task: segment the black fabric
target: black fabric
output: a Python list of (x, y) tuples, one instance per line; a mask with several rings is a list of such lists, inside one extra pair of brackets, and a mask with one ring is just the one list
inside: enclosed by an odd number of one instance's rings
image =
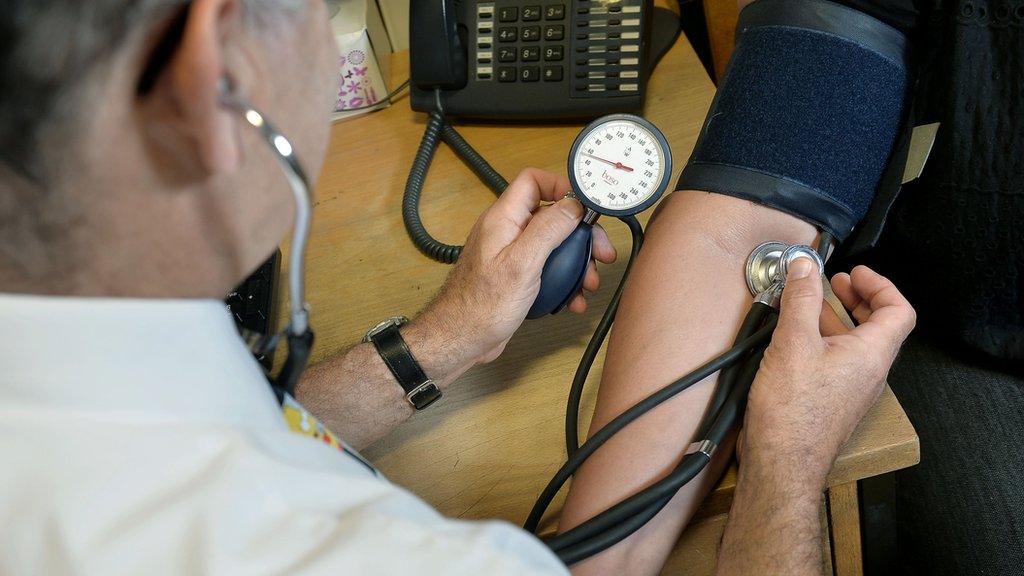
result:
[(748, 30), (770, 26), (819, 32), (847, 41), (878, 54), (884, 58), (902, 64), (906, 57), (907, 38), (905, 33), (862, 11), (830, 0), (759, 0), (744, 8), (739, 17), (736, 34), (742, 37)]
[(903, 32), (913, 40), (919, 24), (921, 11), (917, 5), (921, 1), (909, 0), (833, 0), (839, 3), (856, 9), (869, 15)]
[(905, 188), (891, 214), (880, 247), (870, 262), (895, 281), (919, 312), (919, 324), (890, 375), (890, 383), (920, 436), (922, 463), (896, 474), (898, 549), (903, 574), (970, 576), (1024, 574), (1024, 251), (1024, 0), (845, 1), (846, 5), (858, 5), (879, 18), (908, 32), (914, 43), (919, 81), (913, 100), (917, 123), (942, 122), (935, 147), (921, 180)]
[(935, 121), (943, 123), (931, 157), (919, 182), (906, 187), (892, 214), (881, 252), (881, 270), (892, 277), (917, 308), (922, 327), (959, 344), (995, 357), (1024, 359), (1024, 103), (1024, 1), (934, 1), (928, 9), (922, 31), (920, 82), (914, 102), (920, 123)]
[(921, 464), (896, 473), (896, 507), (900, 573), (908, 575), (962, 576), (967, 575), (1011, 575), (1024, 573), (1024, 451), (1021, 444), (1024, 437), (1024, 364), (994, 363), (991, 359), (960, 357), (918, 332), (907, 342), (888, 379), (920, 437)]
[(821, 0), (762, 0), (745, 8), (740, 16), (736, 49), (689, 163), (680, 178), (677, 189), (697, 189), (742, 197), (791, 213), (844, 239), (868, 210), (902, 122), (907, 83), (906, 40), (901, 33), (875, 19), (835, 3)]

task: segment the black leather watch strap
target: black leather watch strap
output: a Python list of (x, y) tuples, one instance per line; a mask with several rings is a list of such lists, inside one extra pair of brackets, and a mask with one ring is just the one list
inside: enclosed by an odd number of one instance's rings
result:
[(405, 392), (407, 400), (418, 410), (422, 410), (440, 398), (442, 394), (438, 387), (425, 374), (401, 335), (399, 323), (395, 322), (375, 329), (367, 337), (373, 344), (381, 357)]

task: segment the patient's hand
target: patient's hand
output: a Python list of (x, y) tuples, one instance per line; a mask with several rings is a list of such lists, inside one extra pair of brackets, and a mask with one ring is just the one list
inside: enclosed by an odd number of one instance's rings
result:
[(832, 281), (834, 292), (861, 325), (851, 330), (844, 327), (828, 306), (823, 306), (820, 273), (809, 259), (801, 258), (793, 264), (782, 300), (779, 323), (750, 392), (743, 436), (744, 466), (752, 459), (768, 463), (794, 480), (806, 480), (820, 490), (840, 448), (881, 393), (885, 378), (901, 345), (915, 324), (915, 313), (907, 301), (889, 280), (863, 266), (854, 269), (852, 275), (838, 274)]

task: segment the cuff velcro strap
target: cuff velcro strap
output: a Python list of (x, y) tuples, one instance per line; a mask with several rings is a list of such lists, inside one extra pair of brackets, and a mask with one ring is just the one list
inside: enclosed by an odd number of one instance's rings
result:
[(824, 0), (757, 0), (742, 11), (738, 25), (736, 49), (689, 162), (681, 176), (676, 189), (704, 190), (745, 198), (797, 216), (833, 234), (841, 242), (867, 213), (901, 127), (908, 81), (906, 39), (899, 31), (861, 12)]

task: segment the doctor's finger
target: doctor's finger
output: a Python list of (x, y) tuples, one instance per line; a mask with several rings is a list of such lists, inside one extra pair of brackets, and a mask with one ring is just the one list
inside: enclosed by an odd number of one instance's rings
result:
[(617, 257), (617, 253), (609, 238), (605, 229), (599, 225), (595, 225), (593, 229), (593, 258), (599, 262), (607, 264), (614, 262)]
[(916, 313), (910, 304), (890, 280), (864, 266), (858, 266), (851, 274), (853, 288), (862, 301), (855, 310), (869, 310), (869, 316), (852, 333), (876, 345), (888, 345), (894, 347), (893, 352), (906, 338), (916, 323)]
[(596, 292), (599, 288), (600, 284), (600, 278), (595, 263), (592, 259), (588, 265), (582, 286), (585, 291), (592, 293)]
[(521, 229), (525, 227), (538, 208), (541, 201), (553, 202), (561, 199), (571, 187), (566, 177), (534, 168), (526, 168), (513, 180), (494, 204), (491, 209), (514, 221)]
[(587, 303), (585, 298), (581, 292), (575, 295), (568, 306), (568, 310), (573, 313), (580, 314), (586, 312), (587, 308)]
[(775, 335), (791, 341), (805, 341), (809, 339), (820, 339), (819, 325), (822, 309), (822, 286), (816, 264), (808, 257), (798, 257), (790, 265), (785, 287), (781, 299), (779, 320)]
[(833, 291), (847, 310), (849, 310), (854, 319), (859, 323), (863, 323), (870, 315), (870, 310), (867, 306), (862, 306), (863, 301), (852, 285), (852, 281), (850, 275), (845, 273), (839, 273), (834, 276), (832, 280)]

